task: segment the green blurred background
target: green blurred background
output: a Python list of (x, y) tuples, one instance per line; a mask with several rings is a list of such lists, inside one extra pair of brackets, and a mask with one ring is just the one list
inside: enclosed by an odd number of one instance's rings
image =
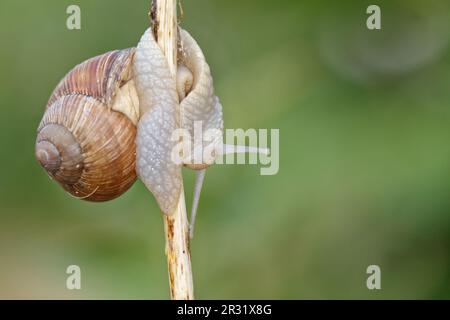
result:
[[(223, 103), (226, 128), (280, 128), (280, 172), (275, 176), (261, 176), (256, 165), (213, 166), (207, 173), (192, 250), (196, 298), (278, 299), (317, 298), (450, 298), (450, 3), (446, 1), (233, 1), (183, 0), (184, 18), (181, 24), (198, 40), (212, 68), (217, 93)], [(51, 182), (34, 158), (35, 133), (46, 103), (55, 85), (73, 66), (90, 57), (112, 50), (136, 45), (147, 24), (148, 1), (90, 0), (0, 1), (0, 150), (0, 298), (120, 298), (165, 299), (169, 297), (162, 219), (154, 199), (139, 181), (119, 199), (98, 205), (70, 198), (57, 184)], [(376, 2), (382, 9), (382, 31), (369, 31), (366, 27), (366, 7)], [(374, 263), (382, 267), (382, 290), (371, 291), (366, 288), (366, 267)], [(71, 264), (82, 267), (82, 291), (66, 290), (66, 267)], [(66, 30), (66, 7), (71, 4), (81, 5), (82, 30)], [(186, 196), (190, 205), (194, 173), (185, 171)]]

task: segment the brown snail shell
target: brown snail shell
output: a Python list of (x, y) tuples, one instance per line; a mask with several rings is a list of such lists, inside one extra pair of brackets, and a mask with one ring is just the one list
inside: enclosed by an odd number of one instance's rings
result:
[(35, 152), (37, 159), (51, 177), (73, 196), (91, 201), (104, 201), (116, 198), (130, 188), (136, 179), (135, 162), (135, 149), (136, 125), (139, 107), (132, 77), (132, 65), (135, 48), (116, 51), (112, 51), (90, 59), (77, 66), (62, 79), (49, 99), (44, 116), (38, 128)]

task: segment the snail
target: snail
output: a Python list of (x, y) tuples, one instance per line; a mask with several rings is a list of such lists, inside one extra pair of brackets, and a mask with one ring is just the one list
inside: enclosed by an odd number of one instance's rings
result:
[[(90, 201), (104, 201), (114, 199), (129, 189), (138, 176), (155, 197), (163, 214), (172, 214), (177, 204), (182, 185), (182, 166), (198, 171), (191, 214), (191, 225), (194, 221), (206, 168), (212, 164), (218, 156), (233, 152), (267, 152), (253, 148), (223, 145), (223, 121), (222, 106), (214, 93), (213, 82), (209, 67), (199, 46), (188, 32), (180, 28), (179, 34), (181, 46), (176, 81), (171, 74), (166, 60), (149, 27), (135, 48), (113, 51), (88, 60), (75, 67), (59, 83), (48, 101), (45, 113), (39, 125), (35, 150), (36, 158), (52, 179), (56, 180), (65, 190), (75, 197)], [(181, 161), (174, 161), (174, 151), (181, 142), (192, 147), (193, 153), (182, 151), (180, 155)], [(199, 125), (204, 133), (213, 131), (214, 135), (196, 141), (194, 132)], [(199, 157), (200, 161), (192, 161), (197, 156), (196, 150), (210, 149), (210, 157)], [(187, 135), (174, 139), (176, 129), (183, 129)]]

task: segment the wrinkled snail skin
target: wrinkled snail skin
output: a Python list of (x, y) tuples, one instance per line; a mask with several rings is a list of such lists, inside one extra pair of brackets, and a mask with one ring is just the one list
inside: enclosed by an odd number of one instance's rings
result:
[[(213, 81), (209, 66), (200, 47), (190, 34), (187, 31), (180, 29), (180, 36), (183, 50), (182, 57), (182, 62), (186, 68), (192, 71), (194, 79), (192, 89), (180, 103), (181, 121), (181, 128), (189, 130), (191, 139), (194, 139), (194, 129), (195, 123), (201, 123), (203, 134), (213, 129), (216, 133), (211, 142), (205, 138), (202, 142), (201, 150), (205, 150), (209, 147), (213, 147), (212, 149), (217, 150), (223, 146), (223, 120), (222, 107), (217, 96), (214, 95), (214, 90)], [(203, 164), (197, 164), (186, 163), (185, 165), (192, 169), (205, 169), (214, 162), (215, 158), (213, 157), (207, 159), (203, 159)], [(194, 148), (198, 148), (195, 141), (191, 141)]]
[(126, 191), (136, 181), (135, 162), (135, 142), (136, 130), (135, 123), (138, 117), (137, 108), (138, 101), (130, 82), (132, 85), (132, 63), (135, 49), (126, 49), (106, 53), (88, 60), (75, 67), (57, 86), (50, 98), (44, 116), (39, 124), (35, 150), (36, 158), (52, 179), (56, 180), (65, 190), (75, 197), (93, 201), (106, 201), (117, 197)]
[(171, 155), (178, 141), (172, 141), (171, 137), (175, 129), (179, 128), (180, 124), (179, 115), (179, 105), (175, 81), (170, 72), (166, 59), (154, 38), (152, 30), (148, 29), (142, 37), (137, 47), (134, 63), (134, 70), (136, 86), (138, 91), (141, 117), (138, 124), (136, 143), (136, 169), (139, 177), (155, 197), (163, 213), (168, 214), (173, 212), (178, 202), (182, 184), (181, 165), (173, 162)]
[[(179, 141), (172, 141), (172, 135), (177, 128), (186, 129), (190, 134), (191, 140), (194, 136), (194, 125), (196, 121), (201, 122), (203, 131), (211, 128), (218, 129), (220, 134), (212, 143), (222, 145), (222, 133), (223, 129), (222, 114), (222, 108), (214, 94), (212, 79), (209, 67), (205, 61), (204, 55), (196, 42), (186, 31), (181, 30), (180, 37), (183, 50), (177, 72), (177, 82), (171, 75), (166, 59), (154, 38), (152, 31), (148, 29), (142, 37), (137, 47), (134, 63), (134, 70), (136, 86), (138, 91), (141, 117), (138, 126), (136, 145), (137, 149), (137, 173), (140, 178), (155, 197), (162, 211), (166, 214), (172, 213), (177, 205), (182, 185), (181, 165), (173, 162), (172, 153)], [(204, 169), (214, 161), (207, 163), (194, 164), (184, 163), (190, 169)], [(192, 140), (191, 145), (197, 147)]]

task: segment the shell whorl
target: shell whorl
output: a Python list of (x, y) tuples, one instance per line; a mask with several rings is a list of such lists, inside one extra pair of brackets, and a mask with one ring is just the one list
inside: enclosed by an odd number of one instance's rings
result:
[(134, 98), (126, 99), (121, 91), (132, 79), (132, 64), (134, 48), (106, 53), (88, 60), (74, 68), (58, 85), (49, 99), (44, 116), (38, 128), (38, 134), (36, 142), (36, 158), (50, 176), (54, 179), (67, 191), (75, 197), (93, 201), (105, 201), (115, 198), (127, 190), (136, 181), (135, 162), (135, 145), (136, 129), (133, 117), (125, 112), (118, 112), (116, 100), (120, 100), (120, 104), (135, 104)]

